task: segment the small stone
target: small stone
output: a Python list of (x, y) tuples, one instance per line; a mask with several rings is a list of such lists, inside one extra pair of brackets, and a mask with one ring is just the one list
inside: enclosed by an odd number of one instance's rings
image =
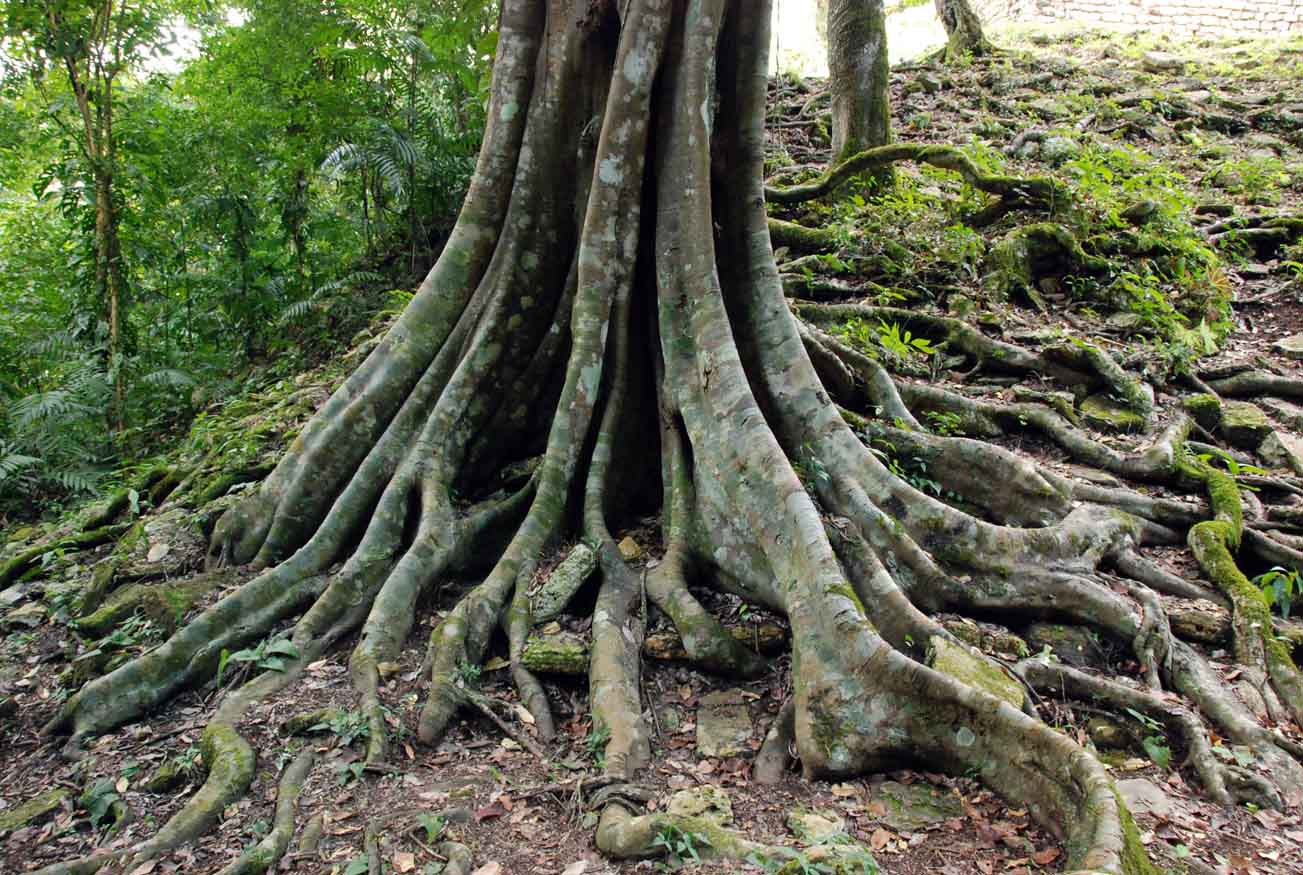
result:
[(915, 80), (924, 92), (930, 94), (935, 94), (943, 89), (944, 83), (941, 78), (932, 73), (924, 72), (919, 75)]
[(1159, 206), (1157, 202), (1151, 199), (1142, 199), (1121, 211), (1120, 217), (1136, 226), (1143, 226), (1159, 215)]
[(1030, 111), (1044, 120), (1053, 121), (1064, 119), (1071, 114), (1071, 110), (1059, 101), (1047, 97), (1030, 102), (1027, 106)]
[(1087, 424), (1101, 430), (1123, 432), (1143, 432), (1146, 426), (1146, 418), (1105, 394), (1095, 394), (1084, 399), (1080, 406), (1080, 413)]
[(1073, 138), (1060, 135), (1053, 135), (1045, 138), (1041, 144), (1040, 155), (1043, 161), (1053, 166), (1058, 166), (1080, 156), (1083, 148)]
[(1215, 202), (1210, 202), (1197, 205), (1194, 211), (1196, 215), (1210, 215), (1224, 218), (1232, 216), (1235, 212), (1235, 204)]
[(618, 543), (618, 549), (622, 558), (626, 561), (632, 561), (638, 558), (642, 555), (642, 548), (631, 536), (627, 536)]
[(1045, 623), (1034, 623), (1025, 630), (1024, 635), (1029, 648), (1033, 654), (1038, 654), (1047, 647), (1061, 662), (1074, 667), (1088, 667), (1099, 664), (1102, 655), (1096, 642), (1091, 635), (1090, 630), (1080, 626)]
[(9, 628), (20, 627), (33, 628), (40, 625), (45, 619), (48, 613), (47, 609), (41, 604), (34, 602), (29, 602), (5, 614), (1, 625)]
[(1299, 361), (1303, 361), (1303, 333), (1298, 333), (1289, 336), (1277, 341), (1273, 344), (1273, 350), (1293, 360)]
[(669, 814), (686, 817), (702, 817), (722, 826), (731, 823), (733, 819), (731, 801), (725, 791), (717, 786), (708, 784), (682, 790), (673, 794), (668, 803), (667, 810)]
[(1252, 403), (1240, 401), (1225, 401), (1222, 406), (1221, 433), (1230, 443), (1241, 448), (1255, 450), (1272, 431), (1272, 426), (1263, 410)]
[(1199, 425), (1210, 431), (1216, 429), (1221, 420), (1222, 402), (1216, 395), (1201, 393), (1183, 398), (1182, 404)]
[(923, 781), (905, 785), (895, 781), (885, 781), (873, 789), (869, 803), (879, 802), (886, 812), (881, 819), (887, 826), (899, 832), (915, 832), (943, 822), (951, 818), (964, 816), (962, 802), (954, 795)]
[(1171, 53), (1156, 51), (1148, 51), (1143, 56), (1141, 62), (1142, 69), (1151, 73), (1168, 73), (1181, 72), (1187, 63), (1179, 57)]
[(787, 825), (792, 834), (805, 843), (813, 845), (822, 844), (847, 833), (845, 819), (832, 812), (811, 812), (798, 809), (788, 814)]
[(141, 786), (146, 792), (157, 794), (167, 793), (180, 787), (187, 779), (186, 768), (176, 759), (169, 759), (164, 762), (145, 780)]
[(941, 636), (933, 636), (929, 643), (931, 648), (931, 667), (960, 681), (1004, 700), (1018, 708), (1023, 704), (1024, 693), (1022, 685), (1003, 671), (996, 663), (984, 659), (957, 643)]
[(1280, 422), (1292, 429), (1303, 431), (1303, 407), (1289, 402), (1271, 398), (1262, 398), (1258, 403)]
[(735, 756), (748, 749), (753, 729), (745, 698), (741, 690), (733, 689), (711, 693), (701, 698), (697, 713), (697, 753), (704, 757), (726, 757)]
[(1258, 454), (1272, 466), (1287, 468), (1303, 476), (1303, 439), (1291, 433), (1275, 430), (1264, 439), (1258, 448)]

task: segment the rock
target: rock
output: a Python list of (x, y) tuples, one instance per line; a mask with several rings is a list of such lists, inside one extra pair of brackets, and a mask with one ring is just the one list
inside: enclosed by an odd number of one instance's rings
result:
[(1136, 740), (1133, 734), (1119, 722), (1109, 717), (1097, 716), (1092, 718), (1087, 722), (1086, 730), (1091, 740), (1098, 749), (1121, 750), (1129, 750), (1136, 747)]
[(1244, 449), (1255, 450), (1272, 431), (1272, 426), (1263, 410), (1252, 403), (1241, 401), (1225, 401), (1222, 406), (1222, 419), (1219, 427), (1222, 435), (1233, 445)]
[(1054, 121), (1063, 119), (1071, 115), (1071, 109), (1055, 99), (1046, 97), (1031, 102), (1026, 106), (1031, 112), (1046, 121)]
[(1107, 395), (1101, 393), (1090, 396), (1083, 400), (1080, 406), (1080, 412), (1086, 424), (1101, 430), (1123, 432), (1142, 432), (1146, 426), (1145, 418)]
[(1303, 361), (1303, 333), (1297, 333), (1277, 341), (1272, 346), (1273, 350), (1284, 355), (1292, 360)]
[(1142, 199), (1121, 211), (1120, 217), (1135, 226), (1142, 226), (1147, 224), (1159, 215), (1160, 209), (1159, 204), (1151, 199)]
[(655, 715), (657, 724), (664, 733), (671, 734), (677, 733), (682, 724), (682, 720), (679, 710), (671, 705), (663, 705), (656, 708)]
[(59, 808), (72, 792), (65, 788), (56, 788), (45, 792), (9, 810), (0, 812), (0, 835), (8, 833)]
[(1303, 430), (1303, 407), (1282, 400), (1270, 398), (1262, 398), (1259, 402), (1260, 406), (1264, 408), (1281, 423), (1295, 430)]
[(1175, 821), (1193, 814), (1184, 803), (1170, 796), (1157, 784), (1147, 778), (1132, 778), (1116, 781), (1115, 786), (1129, 810), (1136, 815), (1148, 814), (1163, 820)]
[(1267, 436), (1258, 447), (1258, 454), (1267, 462), (1275, 467), (1288, 468), (1297, 474), (1303, 475), (1303, 439), (1293, 434), (1276, 430)]
[(1080, 626), (1045, 623), (1034, 623), (1025, 630), (1024, 636), (1033, 655), (1040, 653), (1047, 647), (1061, 662), (1074, 667), (1088, 667), (1099, 663), (1102, 655), (1098, 644), (1091, 634), (1090, 630)]
[(733, 818), (731, 802), (725, 791), (715, 785), (702, 785), (702, 786), (681, 790), (673, 794), (668, 803), (667, 810), (672, 815), (688, 817), (701, 817), (723, 826), (732, 822)]
[(1040, 153), (1042, 160), (1053, 166), (1058, 166), (1080, 156), (1083, 147), (1070, 137), (1059, 135), (1052, 135), (1045, 138), (1041, 144)]
[(34, 602), (29, 602), (3, 615), (3, 619), (0, 624), (7, 628), (14, 628), (18, 627), (33, 628), (40, 625), (45, 619), (48, 613), (47, 609), (41, 604)]
[(1230, 203), (1212, 202), (1208, 202), (1197, 205), (1194, 211), (1196, 215), (1210, 215), (1225, 218), (1232, 216), (1235, 212), (1235, 205)]
[(1209, 431), (1216, 430), (1221, 420), (1222, 410), (1221, 401), (1216, 395), (1201, 393), (1187, 397), (1182, 400), (1182, 405), (1198, 424)]
[(822, 844), (840, 836), (846, 835), (846, 820), (832, 812), (813, 812), (797, 809), (788, 814), (787, 825), (792, 834), (806, 844)]
[(1183, 59), (1171, 53), (1156, 51), (1149, 51), (1144, 54), (1141, 60), (1141, 69), (1151, 73), (1176, 73), (1184, 70), (1186, 63)]
[(1022, 708), (1024, 693), (1022, 685), (1003, 671), (997, 664), (974, 654), (960, 644), (940, 636), (933, 636), (929, 643), (931, 651), (930, 667), (1010, 703), (1016, 708)]
[(556, 618), (595, 569), (597, 564), (597, 552), (586, 543), (580, 542), (573, 547), (562, 562), (554, 568), (533, 598), (532, 616), (536, 625), (548, 622)]
[(638, 558), (642, 555), (642, 547), (630, 536), (626, 536), (618, 543), (618, 549), (622, 558), (626, 561), (632, 561)]
[(750, 715), (742, 690), (733, 689), (712, 693), (702, 697), (699, 703), (697, 714), (697, 753), (704, 757), (724, 757), (735, 756), (748, 749), (753, 730)]
[(930, 72), (922, 72), (915, 80), (922, 91), (928, 94), (935, 94), (941, 91), (944, 87), (944, 83), (941, 78)]
[(159, 794), (168, 793), (182, 786), (188, 779), (188, 772), (182, 763), (173, 757), (165, 761), (156, 768), (153, 772), (140, 786), (148, 793)]
[(897, 831), (917, 831), (955, 817), (963, 816), (962, 802), (954, 795), (925, 782), (917, 782), (907, 785), (894, 781), (885, 781), (872, 790), (869, 805), (873, 808), (873, 802), (877, 801), (886, 812), (880, 818), (887, 826)]

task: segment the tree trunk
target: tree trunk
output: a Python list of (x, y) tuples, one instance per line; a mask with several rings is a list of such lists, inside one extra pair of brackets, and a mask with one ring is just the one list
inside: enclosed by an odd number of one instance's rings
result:
[(867, 148), (884, 145), (890, 141), (889, 69), (883, 0), (831, 0), (828, 16), (828, 45), (829, 83), (831, 94), (833, 163), (838, 163)]
[[(588, 677), (594, 724), (606, 731), (606, 772), (619, 781), (634, 777), (651, 756), (639, 685), (643, 595), (674, 621), (689, 659), (712, 670), (754, 675), (767, 667), (698, 602), (687, 582), (728, 590), (784, 614), (791, 628), (793, 740), (806, 776), (848, 776), (909, 762), (974, 774), (1062, 837), (1069, 871), (1134, 875), (1151, 871), (1137, 832), (1102, 765), (1069, 737), (1025, 712), (1024, 684), (1067, 682), (1024, 666), (1020, 676), (956, 638), (930, 615), (942, 610), (1058, 617), (1095, 626), (1131, 644), (1154, 680), (1192, 696), (1298, 802), (1303, 773), (1287, 747), (1237, 705), (1206, 661), (1168, 636), (1165, 614), (1149, 592), (1095, 576), (1106, 560), (1120, 573), (1138, 543), (1171, 531), (1135, 514), (1155, 505), (1122, 489), (1077, 493), (1068, 481), (996, 447), (914, 431), (893, 430), (890, 440), (929, 461), (928, 474), (987, 518), (972, 516), (913, 488), (853, 432), (806, 352), (832, 349), (791, 313), (771, 251), (762, 178), (770, 9), (767, 0), (509, 0), (504, 3), (484, 145), (464, 208), (442, 255), (389, 333), (308, 424), (258, 491), (226, 513), (213, 532), (212, 561), (252, 565), (259, 574), (185, 625), (169, 641), (82, 688), (46, 730), (71, 732), (70, 745), (135, 719), (213, 673), (221, 652), (247, 646), (289, 619), (297, 656), (224, 698), (210, 726), (233, 748), (240, 716), (344, 637), (360, 629), (349, 667), (360, 706), (370, 721), (367, 762), (384, 761), (388, 736), (378, 668), (401, 656), (424, 594), (448, 579), (479, 579), (430, 634), (428, 695), (417, 734), (434, 744), (464, 703), (466, 670), (481, 663), (499, 626), (505, 628), (511, 675), (543, 741), (553, 732), (548, 700), (523, 655), (532, 627), (531, 582), (548, 545), (580, 538), (598, 554)], [(660, 487), (664, 555), (655, 567), (631, 567), (621, 556), (612, 533), (644, 487)], [(648, 855), (659, 829), (688, 826), (614, 800), (603, 809), (596, 842), (608, 854)], [(1209, 789), (1220, 800), (1272, 798), (1264, 778), (1219, 787), (1215, 760)], [(1286, 663), (1273, 663), (1272, 685), (1294, 706)], [(912, 384), (892, 401), (928, 399), (931, 386)], [(526, 459), (533, 474), (512, 486), (505, 470)]]
[(992, 53), (992, 46), (984, 36), (980, 20), (967, 0), (934, 0), (938, 15), (944, 25), (947, 35), (946, 60), (951, 61), (965, 57), (977, 57)]

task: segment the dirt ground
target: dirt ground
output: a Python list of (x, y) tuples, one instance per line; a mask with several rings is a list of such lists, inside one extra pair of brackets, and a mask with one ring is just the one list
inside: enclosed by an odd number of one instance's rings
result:
[[(426, 639), (450, 593), (435, 596), (382, 689), (395, 735), (392, 772), (361, 773), (347, 662), (350, 640), (309, 668), (303, 681), (253, 709), (240, 730), (259, 753), (259, 774), (249, 796), (227, 810), (220, 828), (167, 857), (143, 864), (131, 873), (214, 873), (270, 828), (279, 768), (305, 743), (320, 754), (302, 795), (298, 824), (319, 817), (323, 835), (315, 853), (290, 853), (279, 871), (356, 875), (369, 820), (388, 816), (395, 825), (383, 833), (380, 852), (389, 872), (437, 872), (437, 824), (421, 822), (420, 811), (445, 817), (444, 834), (472, 847), (478, 874), (663, 872), (665, 861), (612, 863), (598, 856), (579, 780), (597, 775), (585, 680), (556, 676), (548, 687), (561, 732), (543, 762), (483, 717), (470, 713), (435, 750), (421, 746), (412, 738), (424, 691), (419, 669)], [(653, 715), (653, 770), (644, 777), (660, 807), (677, 791), (709, 785), (727, 792), (734, 827), (757, 839), (800, 846), (787, 824), (793, 810), (815, 811), (844, 820), (844, 835), (872, 849), (882, 871), (895, 875), (1058, 872), (1065, 857), (1056, 838), (969, 778), (931, 774), (926, 764), (846, 783), (806, 782), (795, 771), (778, 786), (756, 786), (750, 780), (750, 759), (790, 688), (788, 656), (776, 656), (769, 676), (749, 684), (708, 676), (682, 663), (648, 661), (644, 677), (645, 702)], [(96, 739), (86, 760), (68, 764), (38, 732), (63, 695), (58, 679), (81, 647), (64, 625), (39, 617), (34, 625), (10, 621), (0, 648), (0, 692), (12, 694), (19, 710), (0, 730), (0, 816), (55, 786), (70, 792), (46, 814), (0, 838), (0, 871), (16, 873), (146, 837), (179, 808), (192, 788), (200, 734), (220, 692), (212, 686), (184, 694), (152, 720)], [(998, 94), (980, 85), (984, 70), (911, 68), (892, 77), (897, 135), (906, 141), (970, 143), (989, 114), (1007, 123), (991, 144), (1004, 149), (1019, 131), (1047, 124), (1022, 104), (1050, 95), (1070, 106), (1101, 78), (1135, 76), (1147, 37), (1111, 40), (1059, 35), (1052, 44), (1030, 44), (1035, 60), (1017, 60), (1012, 77), (1029, 83)], [(1193, 775), (1182, 769), (1179, 749), (1166, 769), (1134, 749), (1112, 759), (1118, 780), (1161, 790), (1151, 810), (1135, 805), (1143, 840), (1158, 866), (1176, 872), (1278, 875), (1303, 872), (1303, 822), (1298, 811), (1224, 809), (1207, 802)], [(1226, 202), (1243, 212), (1295, 212), (1303, 190), (1303, 150), (1287, 137), (1255, 134), (1234, 138), (1202, 131), (1196, 143), (1160, 115), (1142, 137), (1122, 128), (1095, 134), (1125, 141), (1181, 171), (1194, 202)], [(1273, 103), (1303, 103), (1299, 47), (1236, 43), (1164, 48), (1198, 61), (1180, 75), (1150, 77), (1137, 87), (1209, 90), (1254, 101), (1267, 93)], [(1303, 287), (1290, 263), (1246, 255), (1233, 266), (1236, 329), (1214, 363), (1254, 360), (1279, 338), (1303, 330)], [(698, 707), (704, 695), (740, 689), (754, 729), (734, 756), (698, 755)], [(902, 827), (882, 795), (884, 782), (931, 787), (938, 802), (926, 823)], [(1003, 332), (1079, 325), (1089, 314), (1023, 312)], [(283, 727), (290, 717), (324, 708), (339, 708), (345, 715), (307, 736), (290, 736)], [(819, 160), (820, 143), (795, 126), (774, 135), (795, 161)], [(1089, 711), (1049, 706), (1042, 716), (1087, 742)], [(783, 623), (759, 610), (702, 593), (736, 624)], [(485, 694), (508, 705), (516, 699), (506, 672), (489, 663), (479, 680)], [(765, 872), (763, 865), (694, 861), (688, 851), (682, 872)], [(656, 562), (655, 519), (625, 533), (643, 548), (642, 563)], [(1030, 438), (1011, 448), (1068, 470), (1062, 453)], [(159, 794), (146, 791), (146, 782), (165, 763), (182, 766), (178, 784)], [(1183, 551), (1155, 551), (1152, 556), (1180, 573), (1196, 574)], [(1242, 185), (1259, 164), (1269, 176), (1291, 175), (1299, 182)], [(1240, 191), (1218, 186), (1217, 173), (1228, 166), (1240, 173)], [(504, 709), (514, 733), (529, 736), (532, 727)], [(1140, 668), (1119, 657), (1110, 670), (1135, 676)], [(1083, 130), (1094, 123), (1073, 115), (1054, 123)], [(1303, 377), (1299, 365), (1272, 359), (1282, 371)], [(228, 665), (226, 687), (250, 666)], [(86, 554), (75, 559), (85, 575), (98, 556)], [(87, 786), (100, 788), (79, 807), (72, 802)], [(586, 631), (582, 620), (561, 618), (578, 635)], [(194, 551), (178, 567), (197, 567), (201, 553)]]

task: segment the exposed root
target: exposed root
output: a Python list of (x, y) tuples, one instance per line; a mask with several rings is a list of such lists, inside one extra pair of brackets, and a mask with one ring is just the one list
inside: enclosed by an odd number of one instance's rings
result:
[(1196, 770), (1211, 798), (1219, 804), (1227, 805), (1240, 802), (1279, 808), (1283, 803), (1274, 787), (1263, 778), (1245, 769), (1223, 763), (1213, 754), (1207, 733), (1198, 718), (1186, 708), (1168, 701), (1156, 694), (1132, 688), (1117, 682), (1093, 676), (1064, 665), (1029, 659), (1018, 663), (1015, 670), (1038, 690), (1047, 694), (1063, 695), (1124, 709), (1133, 709), (1167, 726), (1180, 735), (1187, 751), (1187, 763)]
[(1020, 178), (985, 174), (964, 152), (952, 147), (898, 143), (868, 149), (850, 157), (811, 183), (783, 188), (769, 187), (765, 189), (766, 200), (771, 203), (793, 204), (827, 195), (856, 176), (904, 161), (926, 164), (955, 172), (976, 189), (998, 196), (1007, 208), (1063, 209), (1069, 205), (1069, 196), (1060, 184), (1049, 178)]
[(241, 854), (239, 858), (221, 870), (219, 875), (262, 875), (276, 865), (285, 853), (294, 831), (294, 822), (303, 785), (313, 765), (315, 754), (311, 748), (306, 748), (285, 769), (278, 784), (276, 805), (270, 832), (255, 845)]

